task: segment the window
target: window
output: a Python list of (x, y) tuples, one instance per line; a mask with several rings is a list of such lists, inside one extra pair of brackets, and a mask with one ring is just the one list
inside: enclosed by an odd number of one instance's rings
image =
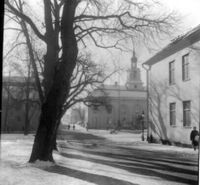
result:
[(191, 126), (191, 102), (189, 101), (183, 101), (183, 126)]
[(175, 83), (175, 70), (174, 63), (176, 62), (173, 61), (169, 63), (169, 83), (170, 85)]
[(183, 56), (182, 59), (182, 80), (184, 81), (189, 80), (189, 54), (187, 54)]
[(171, 126), (176, 125), (176, 103), (171, 103), (169, 104), (170, 118), (170, 125), (173, 125)]

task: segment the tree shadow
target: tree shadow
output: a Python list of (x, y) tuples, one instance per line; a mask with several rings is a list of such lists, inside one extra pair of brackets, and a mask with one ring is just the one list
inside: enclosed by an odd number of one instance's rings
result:
[(56, 165), (44, 170), (53, 173), (58, 173), (56, 174), (66, 175), (71, 177), (80, 179), (88, 182), (97, 184), (98, 185), (140, 185), (138, 184), (137, 184), (122, 180), (113, 178), (114, 177), (110, 177), (102, 175), (93, 174), (85, 172), (78, 170), (72, 169), (65, 167), (57, 165)]
[(105, 141), (106, 139), (102, 137), (93, 135), (94, 134), (86, 133), (79, 132), (73, 131), (60, 131), (59, 136), (58, 134), (58, 139), (73, 140), (81, 141), (94, 140), (98, 140)]
[[(122, 147), (118, 146), (117, 149), (120, 149), (121, 153), (123, 151), (124, 154), (116, 154), (110, 151), (111, 150), (104, 151), (100, 151), (88, 150), (87, 147), (79, 149), (76, 148), (76, 150), (87, 153), (101, 156), (110, 157), (112, 158), (116, 156), (118, 159), (121, 155), (121, 159), (130, 160), (140, 159), (141, 160), (152, 161), (152, 159), (155, 163), (157, 161), (165, 163), (180, 165), (191, 166), (197, 166), (198, 164), (198, 159), (196, 158), (190, 159), (192, 158), (187, 158), (187, 161), (185, 157), (180, 157), (179, 153), (171, 154), (165, 151), (157, 151), (155, 152), (142, 149), (133, 149), (125, 147)], [(65, 145), (62, 145), (62, 148), (70, 149), (74, 149), (70, 147)], [(114, 148), (113, 146), (112, 149)]]
[[(185, 169), (177, 165), (183, 165), (192, 167), (193, 166), (198, 166), (190, 163), (184, 163), (184, 159), (181, 163), (181, 161), (177, 161), (170, 159), (164, 160), (157, 156), (159, 155), (154, 155), (154, 153), (134, 150), (135, 153), (133, 155), (117, 154), (110, 153), (104, 152), (88, 151), (84, 151), (84, 152), (95, 155), (103, 157), (109, 157), (106, 159), (97, 159), (94, 157), (88, 157), (86, 154), (85, 156), (76, 154), (71, 154), (61, 153), (62, 156), (69, 158), (77, 159), (97, 163), (114, 167), (129, 171), (130, 172), (142, 175), (153, 176), (158, 177), (171, 181), (190, 184), (198, 184), (197, 182), (198, 172), (194, 170), (189, 169)], [(194, 178), (192, 179), (185, 178), (185, 174), (194, 176)], [(107, 159), (109, 158), (113, 160), (111, 160)], [(83, 152), (83, 151), (83, 150), (80, 151)], [(174, 173), (176, 174), (171, 174)]]
[(150, 101), (150, 115), (152, 120), (151, 123), (151, 127), (152, 131), (158, 135), (161, 140), (168, 140), (167, 131), (167, 129), (164, 121), (165, 113), (166, 112), (162, 112), (163, 100), (164, 99), (166, 99), (166, 92), (168, 89), (167, 82), (163, 82), (165, 83), (160, 83), (156, 84), (152, 83), (150, 89), (151, 87), (152, 96), (151, 94)]
[(152, 158), (151, 156), (157, 160), (155, 161), (159, 160), (161, 162), (165, 162), (180, 165), (193, 166), (198, 165), (198, 159), (197, 157), (193, 158), (190, 157), (190, 158), (181, 157), (179, 153), (170, 153), (167, 151), (157, 151), (155, 152), (142, 149), (133, 149), (125, 147), (117, 147), (128, 152), (131, 154), (131, 157), (135, 157), (148, 160), (152, 160)]

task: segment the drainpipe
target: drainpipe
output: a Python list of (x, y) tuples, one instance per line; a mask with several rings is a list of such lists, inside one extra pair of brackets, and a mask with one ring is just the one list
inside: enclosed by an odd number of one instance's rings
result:
[(151, 65), (148, 65), (143, 63), (142, 66), (145, 70), (146, 72), (146, 76), (147, 88), (146, 86), (147, 97), (146, 101), (148, 102), (146, 102), (147, 106), (147, 141), (150, 142), (150, 135), (151, 135), (150, 131), (151, 127), (150, 129), (149, 114), (149, 72), (151, 69)]

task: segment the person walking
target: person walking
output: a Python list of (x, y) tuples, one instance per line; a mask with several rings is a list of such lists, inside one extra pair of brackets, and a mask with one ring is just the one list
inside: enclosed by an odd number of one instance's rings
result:
[(193, 131), (192, 129), (190, 136), (190, 140), (192, 141), (192, 144), (195, 151), (199, 143), (199, 133), (196, 129), (196, 127), (193, 127)]
[(69, 131), (70, 129), (70, 125), (69, 123), (67, 127), (68, 129)]

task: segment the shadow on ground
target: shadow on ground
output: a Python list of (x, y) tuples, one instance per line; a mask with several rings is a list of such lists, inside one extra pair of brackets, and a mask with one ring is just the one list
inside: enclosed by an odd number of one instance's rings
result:
[(82, 180), (92, 183), (94, 183), (98, 185), (139, 185), (137, 184), (128, 182), (128, 181), (121, 180), (111, 177), (109, 177), (101, 175), (93, 174), (81, 171), (68, 168), (61, 166), (55, 165), (57, 166), (53, 166), (47, 169), (46, 171), (53, 173), (62, 174), (60, 175), (65, 175), (76, 178)]
[[(164, 152), (155, 152), (136, 149), (128, 149), (122, 148), (124, 149), (120, 149), (120, 153), (111, 153), (107, 150), (108, 151), (99, 151), (85, 150), (81, 149), (80, 151), (85, 153), (85, 155), (63, 153), (60, 154), (63, 156), (69, 158), (77, 159), (92, 162), (110, 166), (121, 169), (129, 171), (129, 172), (141, 175), (145, 175), (154, 177), (158, 177), (165, 180), (176, 182), (189, 184), (193, 185), (197, 185), (199, 183), (197, 182), (198, 174), (197, 167), (198, 161), (181, 159), (176, 158), (172, 155), (168, 154)], [(94, 157), (97, 156), (105, 157), (105, 159), (98, 159)], [(86, 154), (91, 154), (94, 156), (90, 157)], [(187, 177), (189, 174), (190, 178)]]
[[(198, 185), (198, 160), (196, 156), (193, 158), (187, 158), (181, 157), (179, 153), (170, 153), (167, 151), (151, 151), (143, 149), (139, 149), (124, 147), (117, 146), (113, 145), (109, 146), (104, 145), (104, 149), (97, 150), (97, 147), (93, 150), (85, 148), (75, 149), (81, 151), (84, 155), (75, 154), (71, 154), (67, 153), (67, 149), (74, 149), (67, 145), (62, 147), (66, 148), (66, 152), (62, 152), (61, 155), (68, 158), (77, 159), (92, 162), (109, 166), (128, 171), (135, 174), (144, 175), (154, 177), (158, 177), (164, 180), (194, 185)], [(102, 137), (92, 135), (88, 133), (70, 132), (69, 131), (64, 135), (65, 139), (77, 140), (84, 143), (87, 140), (95, 141), (105, 141), (106, 139)], [(94, 182), (100, 185), (110, 185), (114, 182), (113, 178), (101, 176), (99, 177), (103, 178), (99, 181), (97, 177), (100, 175), (95, 175), (86, 173), (85, 175), (89, 175), (87, 179), (90, 182)], [(51, 172), (59, 173), (58, 169), (62, 170), (62, 173), (68, 175), (68, 173), (72, 175), (72, 170), (75, 176), (80, 173), (80, 178), (85, 178), (82, 172), (73, 170), (63, 167), (56, 166)], [(116, 182), (112, 184), (125, 184), (130, 182)], [(90, 156), (87, 154), (93, 154)]]
[(78, 140), (82, 141), (87, 140), (98, 140), (105, 141), (106, 139), (102, 137), (93, 135), (89, 133), (85, 133), (81, 132), (72, 131), (68, 130), (70, 131), (60, 131), (59, 136), (58, 134), (58, 139), (73, 140)]

